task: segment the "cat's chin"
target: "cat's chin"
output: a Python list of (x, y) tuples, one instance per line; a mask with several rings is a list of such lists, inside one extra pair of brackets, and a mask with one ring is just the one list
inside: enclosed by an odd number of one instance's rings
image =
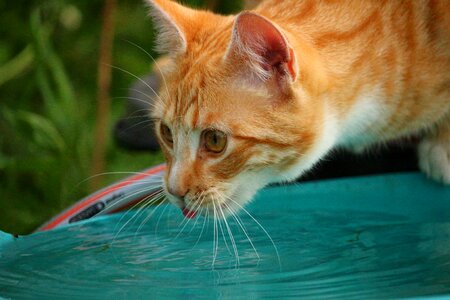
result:
[[(259, 190), (271, 182), (275, 177), (273, 173), (266, 172), (261, 174), (241, 174), (228, 183), (214, 188), (221, 190), (221, 195), (211, 193), (211, 195), (215, 195), (216, 198), (202, 200), (202, 204), (199, 206), (197, 200), (184, 202), (170, 194), (166, 192), (167, 198), (172, 204), (183, 212), (191, 212), (194, 214), (217, 219), (221, 219), (236, 215), (242, 212), (248, 214), (245, 206), (251, 202), (258, 190)], [(278, 182), (281, 180), (275, 180)]]
[(254, 197), (256, 193), (262, 186), (260, 187), (256, 185), (246, 185), (242, 186), (239, 186), (232, 192), (230, 196), (226, 197), (224, 201), (220, 203), (219, 209), (221, 210), (220, 215), (216, 214), (218, 218), (225, 218), (230, 216), (239, 214), (242, 210), (243, 212), (248, 213), (245, 207), (247, 204), (251, 202)]
[(223, 219), (240, 213), (240, 211), (245, 210), (245, 205), (250, 202), (252, 198), (253, 193), (251, 196), (245, 197), (233, 195), (224, 199), (220, 201), (211, 202), (199, 208), (194, 205), (189, 205), (185, 207), (190, 210), (194, 211), (198, 214), (208, 218), (217, 219)]
[(227, 218), (231, 216), (238, 215), (242, 211), (246, 211), (245, 206), (247, 203), (251, 201), (252, 197), (246, 199), (240, 198), (242, 197), (237, 198), (233, 197), (233, 198), (225, 200), (219, 203), (210, 204), (199, 210), (199, 214), (205, 217), (216, 219), (222, 219)]
[(231, 193), (225, 197), (221, 197), (222, 201), (214, 200), (202, 205), (200, 207), (194, 203), (185, 203), (181, 201), (169, 194), (166, 194), (171, 204), (183, 211), (189, 211), (202, 216), (215, 219), (222, 219), (239, 213), (242, 211), (246, 211), (245, 207), (252, 199), (258, 190), (255, 186), (251, 187), (247, 186), (239, 186)]

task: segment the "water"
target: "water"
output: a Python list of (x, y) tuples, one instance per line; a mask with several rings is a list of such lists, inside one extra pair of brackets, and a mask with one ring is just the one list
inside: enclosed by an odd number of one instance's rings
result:
[(179, 211), (169, 206), (145, 210), (138, 217), (127, 223), (136, 211), (92, 220), (52, 231), (16, 238), (3, 236), (4, 242), (0, 246), (0, 296), (8, 298), (58, 299), (65, 298), (195, 298), (252, 299), (281, 297), (285, 298), (336, 299), (371, 299), (450, 295), (450, 190), (426, 181), (417, 174), (332, 181), (266, 189), (248, 209), (270, 236), (245, 212), (240, 215), (245, 231), (234, 220), (229, 220), (230, 230), (233, 234), (237, 255), (231, 241), (225, 223), (218, 231), (217, 255), (215, 251), (213, 222), (200, 217), (187, 222)]

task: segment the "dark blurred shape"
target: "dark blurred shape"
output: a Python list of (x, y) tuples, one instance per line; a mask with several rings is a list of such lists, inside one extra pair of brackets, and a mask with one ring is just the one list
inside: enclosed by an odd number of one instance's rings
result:
[(126, 113), (123, 118), (116, 123), (114, 131), (115, 139), (120, 146), (128, 150), (149, 151), (155, 151), (159, 149), (159, 145), (155, 136), (153, 122), (150, 117), (150, 113), (151, 103), (154, 103), (155, 92), (158, 91), (160, 83), (159, 77), (153, 73), (137, 81), (129, 90)]
[(416, 149), (418, 140), (401, 140), (389, 144), (381, 148), (369, 149), (366, 153), (360, 154), (355, 154), (347, 150), (341, 149), (334, 150), (321, 161), (311, 170), (301, 177), (298, 181), (308, 181), (342, 177), (359, 176), (389, 173), (417, 171), (418, 165)]

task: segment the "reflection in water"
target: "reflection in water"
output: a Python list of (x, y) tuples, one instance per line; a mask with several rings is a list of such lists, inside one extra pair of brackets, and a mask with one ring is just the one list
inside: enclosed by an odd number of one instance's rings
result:
[(404, 216), (352, 211), (281, 210), (258, 213), (257, 219), (267, 229), (275, 244), (280, 257), (278, 262), (275, 248), (259, 226), (244, 213), (241, 217), (254, 248), (240, 226), (229, 220), (239, 256), (239, 266), (229, 235), (219, 233), (218, 253), (213, 266), (213, 224), (200, 217), (186, 225), (179, 211), (169, 208), (158, 210), (144, 226), (140, 226), (152, 209), (147, 211), (117, 233), (120, 215), (114, 216), (51, 232), (43, 233), (17, 239), (2, 251), (0, 263), (0, 296), (12, 298), (30, 296), (35, 298), (130, 297), (137, 298), (143, 295), (172, 298), (177, 297), (236, 298), (244, 295), (249, 299), (266, 297), (342, 298), (346, 299), (377, 298), (397, 298), (426, 295), (444, 295), (450, 293), (450, 223), (413, 222)]

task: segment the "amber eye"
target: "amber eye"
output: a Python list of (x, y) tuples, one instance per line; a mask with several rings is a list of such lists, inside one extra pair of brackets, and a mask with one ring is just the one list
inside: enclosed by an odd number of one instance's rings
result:
[(205, 147), (208, 151), (215, 153), (221, 153), (225, 148), (227, 144), (227, 138), (226, 134), (220, 131), (216, 130), (205, 130), (202, 134)]
[(170, 128), (166, 125), (162, 123), (161, 122), (160, 128), (160, 132), (163, 139), (169, 146), (172, 146), (173, 142), (172, 132), (171, 132)]

